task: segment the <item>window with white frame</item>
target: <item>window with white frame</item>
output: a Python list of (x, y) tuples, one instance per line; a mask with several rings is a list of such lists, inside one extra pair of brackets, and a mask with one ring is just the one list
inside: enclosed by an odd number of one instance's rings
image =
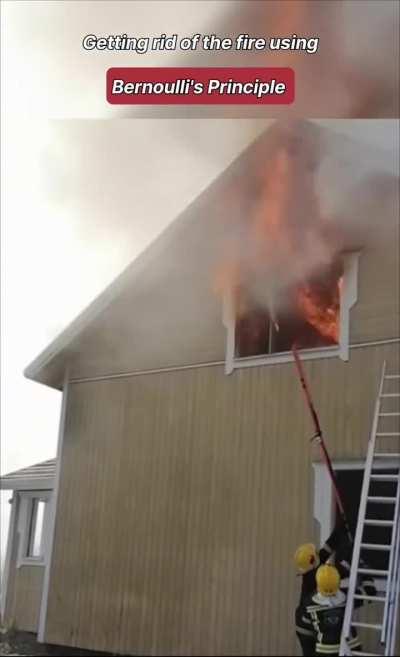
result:
[(25, 492), (20, 494), (19, 533), (19, 565), (29, 565), (36, 564), (43, 565), (46, 557), (48, 517), (50, 495), (48, 492)]
[(357, 300), (358, 253), (348, 253), (342, 255), (334, 262), (303, 283), (285, 291), (285, 297), (279, 300), (273, 313), (264, 305), (259, 304), (248, 291), (238, 290), (235, 299), (226, 299), (224, 320), (227, 330), (226, 373), (238, 367), (281, 362), (285, 362), (291, 358), (291, 348), (294, 343), (303, 351), (305, 357), (338, 356), (344, 360), (348, 360), (350, 310)]
[(26, 557), (42, 559), (44, 557), (43, 548), (43, 535), (45, 508), (47, 503), (45, 500), (37, 498), (32, 498), (29, 513), (29, 523), (28, 538), (26, 548)]

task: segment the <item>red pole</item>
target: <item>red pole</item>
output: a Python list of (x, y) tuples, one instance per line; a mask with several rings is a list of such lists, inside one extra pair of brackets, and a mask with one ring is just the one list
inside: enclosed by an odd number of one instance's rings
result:
[(314, 424), (315, 428), (315, 438), (320, 446), (323, 458), (327, 467), (331, 480), (337, 505), (341, 516), (350, 539), (352, 540), (350, 529), (347, 520), (341, 496), (339, 491), (337, 479), (333, 469), (331, 460), (323, 438), (322, 430), (320, 424), (317, 412), (313, 403), (310, 391), (307, 384), (301, 360), (299, 356), (296, 344), (293, 343), (292, 350), (299, 377)]

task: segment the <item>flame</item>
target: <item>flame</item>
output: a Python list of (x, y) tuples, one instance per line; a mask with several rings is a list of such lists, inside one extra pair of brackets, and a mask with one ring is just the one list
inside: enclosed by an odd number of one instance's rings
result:
[(215, 289), (221, 294), (229, 290), (234, 303), (233, 311), (238, 321), (242, 321), (243, 344), (254, 340), (254, 349), (257, 349), (259, 323), (258, 310), (266, 312), (267, 320), (261, 318), (260, 322), (272, 322), (276, 334), (273, 348), (284, 348), (285, 342), (294, 337), (304, 342), (304, 346), (339, 344), (340, 292), (342, 269), (338, 269), (336, 237), (322, 214), (315, 183), (315, 174), (319, 156), (319, 145), (312, 134), (309, 140), (301, 125), (289, 124), (278, 127), (275, 143), (268, 161), (262, 163), (259, 173), (255, 172), (254, 205), (244, 206), (249, 209), (235, 237), (225, 243), (225, 255), (218, 266)]
[(297, 297), (297, 303), (300, 311), (308, 323), (316, 329), (321, 336), (328, 339), (337, 344), (339, 343), (340, 334), (339, 330), (340, 308), (340, 289), (343, 279), (339, 279), (330, 295), (322, 295), (320, 291), (307, 284), (299, 285)]

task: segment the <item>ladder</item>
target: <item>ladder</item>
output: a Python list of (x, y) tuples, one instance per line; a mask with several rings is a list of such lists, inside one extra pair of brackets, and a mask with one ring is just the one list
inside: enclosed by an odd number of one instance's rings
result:
[[(386, 372), (386, 361), (383, 366), (375, 408), (365, 467), (349, 582), (349, 586), (341, 640), (340, 655), (395, 655), (396, 632), (398, 623), (400, 588), (400, 394), (400, 375)], [(363, 575), (370, 575), (384, 585), (384, 591), (372, 597), (364, 594), (357, 587)], [(364, 562), (365, 550), (372, 554), (386, 552), (387, 566), (383, 569), (368, 568)], [(373, 605), (378, 622), (359, 622), (356, 610), (357, 604)], [(387, 541), (382, 543), (370, 542), (364, 537), (368, 527), (386, 527)], [(361, 638), (362, 652), (350, 649), (347, 642), (350, 636), (352, 627), (364, 634)], [(371, 508), (382, 509), (383, 505), (393, 511), (390, 520), (376, 518), (377, 513), (372, 513)], [(391, 492), (383, 494), (378, 488), (384, 482), (390, 482)], [(386, 472), (382, 474), (382, 467), (387, 464)], [(382, 442), (391, 447), (382, 448)]]

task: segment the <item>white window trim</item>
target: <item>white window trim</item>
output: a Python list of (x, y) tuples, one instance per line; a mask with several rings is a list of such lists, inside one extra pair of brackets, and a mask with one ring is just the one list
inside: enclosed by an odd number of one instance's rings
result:
[[(17, 564), (17, 568), (24, 566), (45, 566), (48, 552), (48, 534), (51, 491), (38, 491), (26, 491), (18, 493), (19, 499), (19, 514), (17, 524), (17, 529), (19, 538)], [(31, 557), (27, 556), (32, 505), (34, 499), (38, 499), (46, 502), (45, 512), (43, 520), (43, 526), (41, 542), (41, 548), (42, 556), (38, 557)]]
[[(357, 301), (359, 252), (353, 252), (342, 255), (344, 268), (343, 279), (343, 284), (340, 291), (340, 342), (339, 346), (310, 349), (301, 350), (302, 360), (309, 360), (333, 357), (338, 357), (345, 361), (349, 361), (350, 315), (350, 311)], [(284, 352), (268, 355), (245, 357), (235, 357), (235, 328), (236, 322), (233, 289), (224, 295), (223, 314), (223, 322), (227, 331), (225, 363), (225, 373), (230, 374), (236, 369), (265, 365), (272, 365), (290, 362), (294, 360), (292, 352)]]
[[(314, 475), (314, 519), (319, 527), (320, 534), (319, 539), (319, 544), (322, 545), (333, 531), (334, 525), (334, 494), (332, 482), (324, 463), (313, 463)], [(346, 460), (332, 463), (334, 470), (365, 470), (365, 461), (357, 460)], [(395, 459), (389, 459), (384, 462), (375, 464), (373, 468), (382, 470), (398, 468), (398, 461)], [(378, 591), (383, 591), (381, 580), (376, 579), (375, 584)]]

